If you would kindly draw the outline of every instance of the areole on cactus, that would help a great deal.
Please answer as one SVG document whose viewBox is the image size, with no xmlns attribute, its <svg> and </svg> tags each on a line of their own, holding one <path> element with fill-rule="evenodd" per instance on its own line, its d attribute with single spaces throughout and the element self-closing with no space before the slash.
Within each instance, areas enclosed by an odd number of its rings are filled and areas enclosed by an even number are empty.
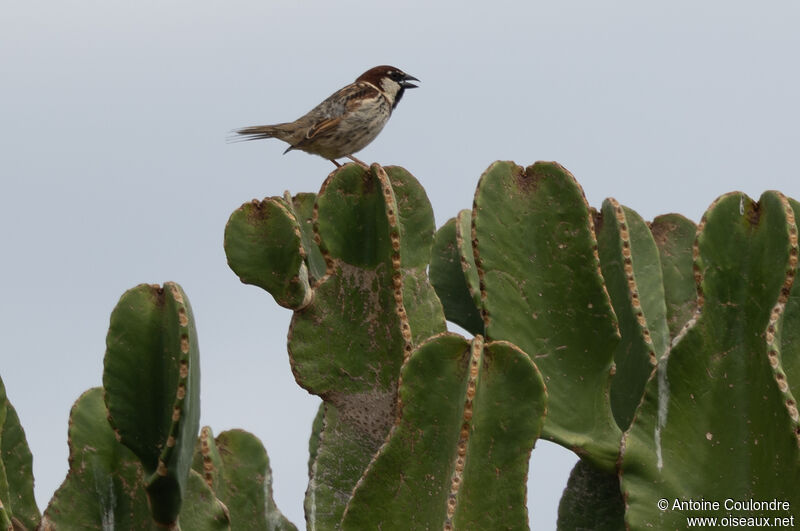
<svg viewBox="0 0 800 531">
<path fill-rule="evenodd" d="M 634 211 L 609 197 L 598 210 L 590 208 L 576 179 L 557 163 L 537 163 L 526 168 L 503 161 L 492 164 L 479 179 L 473 203 L 436 229 L 432 208 L 420 183 L 402 167 L 347 165 L 331 173 L 317 193 L 288 194 L 246 203 L 232 214 L 225 229 L 225 250 L 231 269 L 246 283 L 261 287 L 293 314 L 288 336 L 289 362 L 298 385 L 323 399 L 309 439 L 309 480 L 304 507 L 307 529 L 527 529 L 526 484 L 548 478 L 528 477 L 528 460 L 539 436 L 579 455 L 559 508 L 559 529 L 684 528 L 688 516 L 726 516 L 712 511 L 658 508 L 659 499 L 782 500 L 791 507 L 763 515 L 789 518 L 800 504 L 800 422 L 796 398 L 800 384 L 800 287 L 796 286 L 798 254 L 797 201 L 769 191 L 756 202 L 735 191 L 713 202 L 698 226 L 675 213 L 646 222 Z M 255 436 L 237 429 L 215 435 L 199 425 L 200 379 L 198 337 L 187 296 L 178 285 L 169 281 L 162 286 L 140 285 L 126 292 L 111 315 L 102 387 L 90 389 L 73 405 L 69 425 L 70 471 L 41 516 L 33 500 L 31 458 L 19 421 L 0 384 L 0 525 L 8 529 L 297 529 L 275 506 L 267 451 Z M 467 338 L 446 330 L 446 319 L 474 336 Z"/>
</svg>

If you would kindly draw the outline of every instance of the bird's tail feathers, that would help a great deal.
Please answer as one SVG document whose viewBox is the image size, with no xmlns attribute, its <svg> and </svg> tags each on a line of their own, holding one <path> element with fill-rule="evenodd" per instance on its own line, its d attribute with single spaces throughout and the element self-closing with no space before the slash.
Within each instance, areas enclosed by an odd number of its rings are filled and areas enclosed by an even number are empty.
<svg viewBox="0 0 800 531">
<path fill-rule="evenodd" d="M 279 124 L 275 125 L 254 126 L 233 130 L 231 135 L 228 138 L 228 142 L 237 142 L 254 140 L 272 138 L 277 138 L 281 139 L 286 133 L 282 128 L 283 124 Z"/>
</svg>

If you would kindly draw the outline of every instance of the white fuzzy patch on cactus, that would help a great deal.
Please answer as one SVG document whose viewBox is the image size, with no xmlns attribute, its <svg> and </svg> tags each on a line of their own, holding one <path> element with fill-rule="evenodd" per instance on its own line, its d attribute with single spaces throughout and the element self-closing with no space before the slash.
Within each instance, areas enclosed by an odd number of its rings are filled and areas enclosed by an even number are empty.
<svg viewBox="0 0 800 531">
<path fill-rule="evenodd" d="M 659 364 L 657 371 L 658 397 L 658 406 L 656 426 L 654 432 L 655 445 L 657 460 L 657 465 L 659 472 L 663 467 L 663 461 L 661 439 L 661 432 L 667 421 L 669 397 L 669 385 L 667 377 L 667 368 L 668 356 L 665 356 Z"/>
</svg>

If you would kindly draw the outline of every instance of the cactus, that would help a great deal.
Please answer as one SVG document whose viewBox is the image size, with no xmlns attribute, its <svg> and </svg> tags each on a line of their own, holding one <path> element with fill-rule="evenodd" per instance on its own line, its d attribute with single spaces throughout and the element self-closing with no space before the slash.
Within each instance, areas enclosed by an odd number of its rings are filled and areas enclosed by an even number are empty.
<svg viewBox="0 0 800 531">
<path fill-rule="evenodd" d="M 152 519 L 148 505 L 148 498 L 152 499 L 152 493 L 146 490 L 147 475 L 138 457 L 128 448 L 120 443 L 107 420 L 108 413 L 103 398 L 103 388 L 88 389 L 76 402 L 71 411 L 69 424 L 70 470 L 65 480 L 54 495 L 42 519 L 42 530 L 73 529 L 164 529 Z M 180 523 L 187 529 L 207 530 L 230 529 L 224 507 L 214 497 L 199 475 L 187 477 L 186 497 Z"/>
<path fill-rule="evenodd" d="M 279 305 L 289 308 L 303 308 L 311 301 L 311 284 L 323 277 L 325 270 L 318 248 L 311 243 L 308 233 L 300 229 L 305 225 L 300 208 L 308 202 L 303 200 L 305 196 L 299 196 L 295 204 L 290 198 L 270 198 L 262 202 L 255 201 L 245 204 L 231 216 L 225 232 L 225 246 L 229 264 L 243 282 L 261 287 L 272 294 Z"/>
<path fill-rule="evenodd" d="M 311 477 L 306 497 L 306 518 L 309 529 L 336 527 L 354 487 L 385 438 L 395 418 L 397 386 L 401 366 L 409 357 L 414 345 L 445 328 L 441 306 L 425 275 L 434 233 L 433 214 L 420 184 L 402 168 L 373 166 L 368 171 L 351 164 L 331 173 L 309 209 L 310 195 L 269 198 L 257 204 L 246 204 L 232 215 L 226 228 L 225 247 L 230 266 L 244 282 L 255 284 L 269 291 L 277 302 L 294 310 L 288 344 L 292 369 L 299 385 L 324 399 L 319 431 L 311 438 L 316 454 L 310 467 Z M 325 275 L 313 264 L 318 252 L 325 259 Z M 289 243 L 271 238 L 273 227 L 287 236 Z M 270 283 L 251 280 L 272 275 Z M 314 244 L 309 236 L 308 225 L 313 226 Z M 295 285 L 297 294 L 289 296 Z"/>
<path fill-rule="evenodd" d="M 431 282 L 441 300 L 447 319 L 475 335 L 484 334 L 483 320 L 478 309 L 481 305 L 479 279 L 472 250 L 471 231 L 471 210 L 461 210 L 456 217 L 445 223 L 436 233 L 429 274 Z"/>
<path fill-rule="evenodd" d="M 598 212 L 590 209 L 575 178 L 554 162 L 524 167 L 497 161 L 482 174 L 472 205 L 435 231 L 432 212 L 421 185 L 403 168 L 347 165 L 329 175 L 318 194 L 285 195 L 247 203 L 231 215 L 224 235 L 228 264 L 244 282 L 262 287 L 293 313 L 287 346 L 297 384 L 323 399 L 309 436 L 309 483 L 304 504 L 308 529 L 525 529 L 528 458 L 540 434 L 580 455 L 559 505 L 559 529 L 683 528 L 688 516 L 724 516 L 720 511 L 686 510 L 683 500 L 780 500 L 799 507 L 800 453 L 800 285 L 795 282 L 799 254 L 796 218 L 800 204 L 776 192 L 766 192 L 757 203 L 738 192 L 719 197 L 697 225 L 677 214 L 659 216 L 649 225 L 637 213 L 609 197 Z M 111 315 L 102 388 L 87 390 L 71 410 L 69 431 L 70 471 L 41 518 L 33 502 L 31 460 L 20 424 L 0 382 L 0 526 L 5 528 L 158 529 L 296 529 L 275 506 L 268 454 L 257 437 L 237 429 L 214 435 L 209 427 L 199 430 L 199 351 L 189 302 L 177 283 L 141 285 L 125 293 Z M 444 316 L 475 335 L 471 340 L 445 330 Z M 790 510 L 746 515 L 791 517 Z"/>
<path fill-rule="evenodd" d="M 560 527 L 622 528 L 624 511 L 628 526 L 679 526 L 679 521 L 658 513 L 653 496 L 670 480 L 676 497 L 680 478 L 691 476 L 701 484 L 714 468 L 737 469 L 731 463 L 707 461 L 708 474 L 697 474 L 695 465 L 665 477 L 655 471 L 658 460 L 642 457 L 657 450 L 653 433 L 658 422 L 658 393 L 671 380 L 664 367 L 674 368 L 665 358 L 658 372 L 653 366 L 669 351 L 669 344 L 695 312 L 694 274 L 691 269 L 695 225 L 679 215 L 660 216 L 648 227 L 636 213 L 609 198 L 592 221 L 576 183 L 557 165 L 539 163 L 526 169 L 502 162 L 493 164 L 480 179 L 472 214 L 472 249 L 464 245 L 463 213 L 440 228 L 431 274 L 442 299 L 449 320 L 464 325 L 468 318 L 473 291 L 468 264 L 469 253 L 473 253 L 480 281 L 480 301 L 476 306 L 483 314 L 486 333 L 490 338 L 511 340 L 533 356 L 547 383 L 550 404 L 542 435 L 575 450 L 583 458 L 573 472 L 560 507 Z M 778 305 L 784 325 L 775 334 L 771 358 L 762 345 L 761 365 L 770 360 L 776 374 L 766 374 L 762 383 L 783 397 L 786 433 L 795 433 L 797 416 L 794 394 L 799 379 L 796 346 L 800 303 L 790 295 Z M 751 317 L 745 312 L 738 320 L 717 318 L 719 302 L 706 319 L 707 332 L 694 324 L 674 346 L 686 361 L 728 349 L 685 346 L 695 333 L 705 338 L 739 337 L 738 328 Z M 785 253 L 787 273 L 783 276 L 758 269 L 733 269 L 729 266 L 705 265 L 711 271 L 732 269 L 731 277 L 714 286 L 717 291 L 736 285 L 733 279 L 750 278 L 754 286 L 768 278 L 786 290 L 797 258 L 790 246 Z M 700 238 L 710 250 L 727 249 L 731 264 L 741 254 L 774 258 L 779 248 L 746 250 L 745 238 L 732 241 L 723 236 L 729 229 L 717 227 L 711 237 L 706 226 Z M 789 493 L 789 484 L 797 479 L 796 448 L 786 442 L 789 457 L 780 460 L 789 472 L 765 496 Z M 732 218 L 742 209 L 751 218 L 764 211 L 734 194 L 724 201 Z M 740 458 L 767 450 L 738 442 L 736 446 Z M 695 452 L 676 427 L 670 434 L 685 452 Z M 751 433 L 744 438 L 754 442 L 778 436 L 765 429 L 756 436 Z M 614 448 L 628 427 L 624 457 Z M 627 511 L 620 495 L 618 473 L 626 483 Z M 763 322 L 752 327 L 768 339 L 772 334 Z M 796 246 L 796 234 L 787 221 L 786 238 Z M 715 403 L 747 404 L 732 397 Z M 587 438 L 582 426 L 592 427 L 596 434 Z M 694 497 L 710 495 L 698 485 Z M 700 385 L 692 392 L 681 397 L 704 394 Z M 728 305 L 744 308 L 744 289 L 738 303 Z M 587 339 L 604 331 L 604 341 Z M 677 408 L 686 413 L 688 406 L 680 402 Z M 630 498 L 629 488 L 637 492 L 639 497 Z M 461 273 L 463 280 L 446 278 Z M 608 382 L 606 366 L 614 376 Z M 739 421 L 756 424 L 746 416 Z M 728 374 L 719 367 L 713 374 Z M 621 336 L 613 337 L 617 325 Z"/>
<path fill-rule="evenodd" d="M 592 218 L 581 189 L 573 177 L 557 164 L 539 163 L 526 169 L 507 162 L 497 162 L 481 176 L 475 195 L 472 217 L 473 251 L 480 281 L 482 311 L 487 337 L 493 340 L 509 340 L 531 356 L 543 374 L 549 397 L 548 413 L 541 435 L 571 449 L 609 471 L 614 469 L 622 432 L 613 419 L 609 397 L 614 352 L 620 340 L 615 316 L 601 275 Z"/>
<path fill-rule="evenodd" d="M 103 381 L 110 422 L 121 442 L 133 451 L 141 461 L 147 476 L 146 487 L 150 497 L 150 505 L 155 521 L 167 525 L 174 523 L 180 511 L 199 427 L 199 366 L 197 338 L 190 306 L 181 288 L 175 283 L 166 283 L 163 288 L 143 284 L 125 293 L 112 314 L 108 335 Z"/>
<path fill-rule="evenodd" d="M 657 217 L 648 229 L 638 214 L 609 198 L 595 217 L 603 276 L 620 323 L 622 339 L 615 354 L 616 369 L 611 390 L 612 408 L 620 428 L 629 427 L 635 409 L 639 404 L 646 382 L 652 376 L 654 363 L 665 354 L 669 337 L 691 317 L 695 304 L 694 281 L 691 272 L 691 249 L 696 227 L 693 223 L 679 215 L 668 215 Z M 558 529 L 590 528 L 614 530 L 624 528 L 624 503 L 617 474 L 602 470 L 582 459 L 573 469 L 559 505 Z M 688 282 L 692 289 L 685 289 Z"/>
<path fill-rule="evenodd" d="M 780 347 L 782 368 L 785 374 L 785 381 L 789 391 L 795 399 L 795 407 L 800 395 L 800 283 L 795 279 L 783 313 L 784 327 L 780 334 Z M 795 214 L 795 223 L 799 219 L 800 203 L 790 198 L 788 200 Z"/>
<path fill-rule="evenodd" d="M 786 308 L 796 307 L 794 281 L 797 271 L 798 244 L 795 220 L 797 204 L 774 192 L 765 193 L 757 204 L 739 192 L 723 196 L 710 207 L 700 224 L 694 251 L 699 311 L 679 335 L 669 354 L 660 361 L 657 374 L 648 381 L 643 401 L 630 431 L 625 434 L 621 467 L 622 485 L 626 500 L 626 523 L 632 528 L 654 527 L 661 528 L 684 527 L 687 516 L 720 516 L 720 512 L 673 510 L 674 500 L 776 499 L 788 501 L 793 509 L 800 506 L 797 485 L 800 480 L 800 430 L 796 401 L 788 384 L 784 365 L 797 364 L 797 347 L 783 351 L 782 334 L 786 329 Z M 668 501 L 668 510 L 658 510 L 656 504 L 661 498 Z M 782 511 L 768 516 L 790 516 Z"/>
<path fill-rule="evenodd" d="M 201 432 L 194 458 L 193 470 L 202 475 L 214 494 L 227 507 L 232 529 L 241 530 L 245 529 L 279 531 L 296 531 L 296 527 L 287 520 L 276 506 L 272 496 L 272 475 L 267 454 L 261 442 L 253 435 L 242 430 L 231 430 L 223 432 L 214 438 L 210 427 L 204 427 Z"/>
<path fill-rule="evenodd" d="M 42 521 L 42 529 L 80 528 L 85 529 L 171 529 L 214 530 L 250 528 L 269 529 L 296 529 L 282 515 L 272 500 L 269 461 L 263 446 L 254 436 L 240 430 L 224 432 L 215 440 L 207 427 L 197 439 L 199 368 L 199 355 L 191 310 L 184 291 L 175 283 L 166 283 L 164 287 L 140 285 L 125 293 L 112 313 L 107 342 L 103 388 L 94 388 L 81 395 L 71 411 L 69 432 L 70 470 L 64 482 L 52 498 Z"/>
<path fill-rule="evenodd" d="M 401 415 L 390 436 L 357 486 L 341 523 L 343 529 L 520 529 L 527 526 L 526 489 L 528 458 L 541 429 L 545 410 L 545 392 L 541 376 L 529 357 L 515 346 L 505 342 L 485 343 L 480 335 L 470 342 L 455 334 L 445 333 L 433 337 L 418 347 L 402 370 L 400 391 Z"/>
<path fill-rule="evenodd" d="M 650 229 L 659 251 L 662 273 L 665 302 L 667 313 L 667 322 L 671 340 L 675 337 L 693 315 L 696 309 L 696 293 L 694 277 L 692 269 L 693 258 L 692 251 L 697 228 L 693 222 L 678 214 L 667 214 L 655 218 L 651 224 Z"/>
<path fill-rule="evenodd" d="M 615 199 L 607 199 L 597 220 L 598 232 L 598 248 L 603 278 L 619 323 L 621 339 L 614 353 L 615 370 L 610 395 L 612 409 L 617 425 L 624 430 L 629 427 L 644 390 L 645 384 L 657 362 L 664 355 L 669 343 L 669 333 L 659 251 L 648 227 L 637 213 L 621 205 Z"/>
<path fill-rule="evenodd" d="M 199 417 L 199 364 L 196 334 L 190 306 L 182 289 L 173 282 L 163 286 L 139 285 L 124 294 L 112 313 L 107 341 L 103 388 L 96 388 L 84 393 L 74 406 L 70 418 L 70 472 L 47 508 L 43 522 L 44 529 L 76 525 L 89 529 L 125 528 L 152 529 L 165 526 L 179 528 L 178 518 L 182 505 L 188 505 L 183 523 L 189 529 L 226 529 L 230 527 L 224 508 L 198 475 L 190 470 Z"/>
<path fill-rule="evenodd" d="M 35 501 L 33 491 L 32 456 L 16 411 L 7 397 L 2 379 L 0 379 L 0 523 L 5 529 L 14 526 L 15 529 L 34 529 L 38 524 L 41 516 Z"/>
<path fill-rule="evenodd" d="M 586 460 L 579 460 L 571 472 L 559 504 L 557 525 L 558 529 L 570 530 L 581 529 L 590 529 L 598 531 L 613 531 L 625 529 L 624 520 L 625 507 L 619 484 L 619 480 L 616 474 L 611 474 L 599 469 Z"/>
<path fill-rule="evenodd" d="M 107 529 L 115 527 L 127 529 L 154 529 L 149 512 L 146 493 L 142 487 L 144 473 L 137 457 L 126 447 L 119 443 L 107 421 L 107 412 L 103 399 L 103 388 L 88 389 L 75 403 L 70 414 L 68 439 L 70 446 L 70 469 L 66 478 L 54 495 L 45 511 L 42 523 L 42 529 L 58 529 L 65 527 L 88 529 Z"/>
</svg>

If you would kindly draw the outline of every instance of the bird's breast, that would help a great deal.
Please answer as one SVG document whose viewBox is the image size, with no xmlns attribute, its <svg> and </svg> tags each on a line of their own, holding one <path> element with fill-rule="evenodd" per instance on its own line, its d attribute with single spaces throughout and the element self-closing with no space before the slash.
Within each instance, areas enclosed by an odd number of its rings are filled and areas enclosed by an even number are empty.
<svg viewBox="0 0 800 531">
<path fill-rule="evenodd" d="M 391 107 L 383 96 L 362 100 L 359 105 L 351 107 L 343 117 L 342 122 L 343 127 L 353 130 L 375 130 L 380 131 L 389 119 L 391 112 Z"/>
<path fill-rule="evenodd" d="M 342 155 L 355 153 L 363 148 L 376 138 L 387 122 L 391 114 L 391 108 L 384 98 L 379 98 L 363 100 L 359 105 L 352 108 L 343 116 L 335 131 L 332 131 L 336 138 L 332 139 L 334 144 L 340 145 L 344 150 Z"/>
</svg>

